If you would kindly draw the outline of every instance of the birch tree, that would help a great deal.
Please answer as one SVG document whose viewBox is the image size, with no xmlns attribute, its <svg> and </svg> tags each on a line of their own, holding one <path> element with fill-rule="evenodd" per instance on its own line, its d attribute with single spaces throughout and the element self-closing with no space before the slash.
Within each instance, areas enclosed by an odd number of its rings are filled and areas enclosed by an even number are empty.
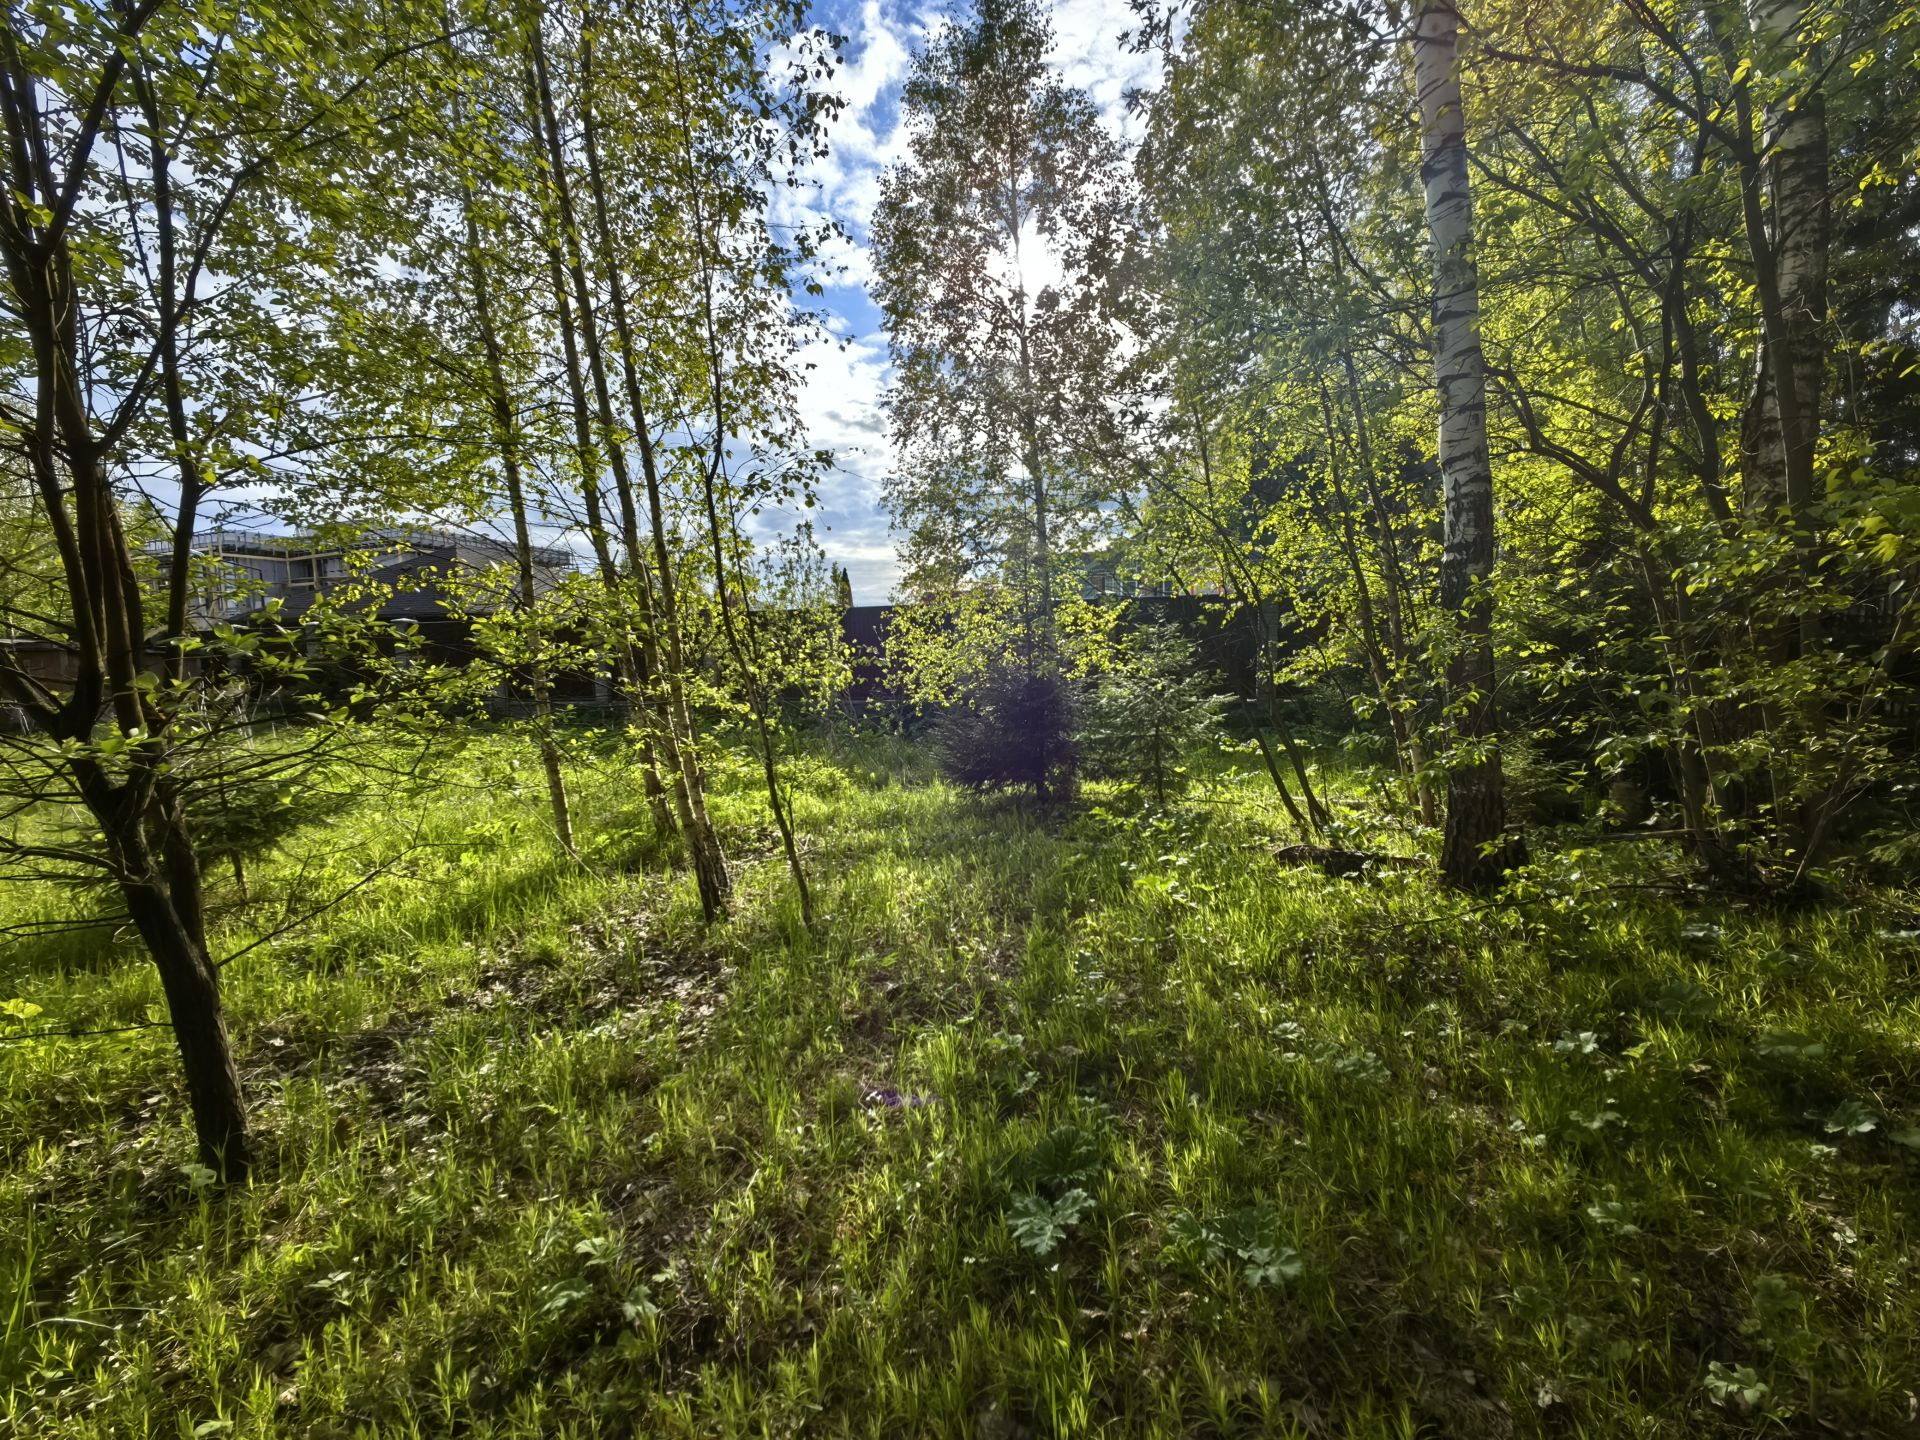
<svg viewBox="0 0 1920 1440">
<path fill-rule="evenodd" d="M 1817 8 L 1803 0 L 1749 0 L 1750 56 L 1733 59 L 1733 122 L 1742 182 L 1742 212 L 1762 326 L 1742 441 L 1748 476 L 1748 504 L 1765 512 L 1783 508 L 1803 526 L 1817 490 L 1815 466 L 1823 393 L 1830 209 L 1828 138 L 1816 40 L 1810 24 Z"/>
<path fill-rule="evenodd" d="M 461 196 L 466 258 L 474 315 L 484 352 L 486 393 L 513 538 L 516 601 L 520 615 L 530 621 L 539 608 L 521 429 L 508 380 L 505 352 L 495 319 L 489 248 L 484 245 L 472 184 L 462 185 Z M 560 748 L 555 737 L 550 674 L 539 652 L 538 635 L 525 635 L 532 651 L 522 669 L 535 706 L 535 737 L 546 782 L 556 838 L 564 852 L 577 856 L 569 799 Z"/>
<path fill-rule="evenodd" d="M 1051 24 L 1034 0 L 980 0 L 965 17 L 940 29 L 917 58 L 903 98 L 910 154 L 884 176 L 873 224 L 876 287 L 898 375 L 887 401 L 894 436 L 906 459 L 888 489 L 897 527 L 907 534 L 913 582 L 933 591 L 987 574 L 1019 587 L 1030 622 L 1026 663 L 1042 673 L 1057 667 L 1054 609 L 1061 593 L 1060 557 L 1086 545 L 1095 521 L 1099 457 L 1111 450 L 1119 340 L 1101 309 L 1099 289 L 1116 258 L 1123 228 L 1118 151 L 1087 96 L 1067 85 L 1049 63 Z"/>
<path fill-rule="evenodd" d="M 609 346 L 597 312 L 596 292 L 588 274 L 587 243 L 556 105 L 544 25 L 537 21 L 527 31 L 529 105 L 537 119 L 550 207 L 550 264 L 558 309 L 568 312 L 578 351 L 568 366 L 577 419 L 597 421 L 597 437 L 582 427 L 583 457 L 595 440 L 614 483 L 624 544 L 625 581 L 639 607 L 640 637 L 653 687 L 651 710 L 662 718 L 654 728 L 669 766 L 672 798 L 694 872 L 703 912 L 710 922 L 725 910 L 732 883 L 726 859 L 706 808 L 705 787 L 688 693 L 685 638 L 652 452 L 652 435 L 643 412 L 631 416 L 631 429 L 617 417 L 610 382 L 609 349 L 631 364 L 632 345 L 625 340 L 623 287 L 614 261 L 611 296 L 616 317 L 615 346 Z M 652 545 L 643 545 L 628 446 L 637 439 L 648 483 Z M 593 384 L 590 399 L 580 379 L 581 357 Z M 649 553 L 654 563 L 651 575 L 646 568 Z"/>
<path fill-rule="evenodd" d="M 1431 311 L 1434 376 L 1440 411 L 1438 453 L 1443 482 L 1444 547 L 1440 573 L 1441 605 L 1454 623 L 1447 668 L 1448 704 L 1455 721 L 1454 753 L 1449 763 L 1442 873 L 1451 885 L 1482 890 L 1496 884 L 1504 866 L 1505 813 L 1495 705 L 1496 671 L 1492 633 L 1495 544 L 1493 490 L 1486 424 L 1487 373 L 1479 330 L 1479 291 L 1473 256 L 1473 218 L 1459 58 L 1460 15 L 1452 0 L 1422 0 L 1413 19 L 1411 50 L 1422 128 L 1421 174 L 1432 259 Z"/>
<path fill-rule="evenodd" d="M 261 7 L 138 2 L 94 8 L 8 7 L 0 24 L 0 252 L 6 268 L 0 303 L 27 346 L 7 353 L 3 436 L 32 476 L 37 519 L 51 536 L 66 615 L 46 618 L 47 636 L 70 656 L 71 684 L 58 688 L 10 659 L 0 663 L 0 683 L 34 726 L 10 758 L 0 859 L 104 879 L 116 890 L 157 971 L 183 1067 L 202 1163 L 233 1180 L 248 1172 L 254 1149 L 221 999 L 198 844 L 190 821 L 197 756 L 247 726 L 216 718 L 189 628 L 194 576 L 190 544 L 204 502 L 224 483 L 256 483 L 280 461 L 322 449 L 376 417 L 342 412 L 320 357 L 329 353 L 327 324 L 347 313 L 391 235 L 380 210 L 358 208 L 361 189 L 385 190 L 391 121 L 406 114 L 421 77 L 407 72 L 444 39 L 438 24 L 346 6 Z M 170 563 L 157 595 L 143 585 L 134 525 L 142 479 L 161 474 L 175 482 Z M 27 837 L 16 822 L 36 806 L 82 806 L 98 830 L 50 845 Z"/>
</svg>

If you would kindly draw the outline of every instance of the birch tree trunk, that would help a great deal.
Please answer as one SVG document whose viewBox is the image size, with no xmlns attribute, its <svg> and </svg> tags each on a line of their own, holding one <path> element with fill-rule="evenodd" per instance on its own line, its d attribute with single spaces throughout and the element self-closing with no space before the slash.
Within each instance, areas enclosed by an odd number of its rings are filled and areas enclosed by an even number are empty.
<svg viewBox="0 0 1920 1440">
<path fill-rule="evenodd" d="M 1496 672 L 1491 633 L 1494 545 L 1492 484 L 1486 428 L 1486 368 L 1479 335 L 1477 276 L 1471 250 L 1472 206 L 1458 65 L 1459 12 L 1453 0 L 1420 0 L 1413 27 L 1412 52 L 1422 124 L 1422 174 L 1433 271 L 1432 313 L 1435 378 L 1440 413 L 1438 443 L 1444 500 L 1441 602 L 1457 628 L 1447 670 L 1448 703 L 1455 716 L 1455 758 L 1450 768 L 1441 866 L 1447 883 L 1481 891 L 1497 885 L 1505 865 L 1503 784 L 1494 706 Z"/>
<path fill-rule="evenodd" d="M 640 380 L 638 350 L 599 157 L 592 62 L 593 31 L 583 12 L 579 103 L 589 196 L 608 293 L 629 418 L 646 492 L 650 544 L 658 590 L 657 611 L 664 623 L 666 707 L 684 783 L 676 785 L 676 805 L 684 787 L 687 818 L 686 830 L 704 910 L 709 919 L 716 918 L 732 891 L 726 858 L 708 814 L 690 710 L 684 688 L 684 635 L 679 613 L 674 565 L 667 544 L 668 526 L 653 431 Z M 646 575 L 647 553 L 640 534 L 638 505 L 625 464 L 616 469 L 629 564 L 644 592 L 655 585 Z M 611 396 L 602 383 L 600 400 L 609 426 L 613 415 Z M 571 202 L 564 189 L 561 194 L 572 226 Z"/>
<path fill-rule="evenodd" d="M 549 285 L 559 329 L 573 428 L 573 446 L 585 506 L 588 538 L 601 584 L 617 614 L 622 614 L 623 587 L 606 528 L 599 479 L 599 459 L 594 439 L 565 269 L 557 234 L 558 222 L 544 223 L 543 246 L 546 252 Z M 667 790 L 658 777 L 652 736 L 670 739 L 656 722 L 647 693 L 649 673 L 629 641 L 617 648 L 616 665 L 621 683 L 631 699 L 642 744 L 643 784 L 657 833 L 672 840 L 681 831 L 667 802 Z M 650 627 L 643 623 L 643 644 L 650 644 Z M 529 100 L 536 94 L 529 82 Z"/>
<path fill-rule="evenodd" d="M 1798 90 L 1789 84 L 1772 92 L 1764 106 L 1760 150 L 1746 170 L 1745 207 L 1761 311 L 1762 334 L 1755 388 L 1742 440 L 1749 456 L 1749 506 L 1774 511 L 1784 505 L 1797 524 L 1816 495 L 1814 461 L 1824 384 L 1824 353 L 1819 330 L 1825 319 L 1830 225 L 1828 136 L 1822 92 L 1817 84 Z M 1802 41 L 1808 0 L 1749 0 L 1748 14 L 1756 58 L 1763 72 L 1780 85 Z M 1763 217 L 1759 203 L 1762 186 L 1771 205 Z"/>
<path fill-rule="evenodd" d="M 1821 328 L 1824 324 L 1830 235 L 1828 134 L 1820 85 L 1795 83 L 1793 64 L 1806 56 L 1810 0 L 1747 0 L 1752 69 L 1767 82 L 1758 128 L 1754 116 L 1754 75 L 1743 73 L 1736 58 L 1740 47 L 1725 18 L 1709 10 L 1715 41 L 1738 77 L 1732 85 L 1736 159 L 1740 170 L 1742 219 L 1761 321 L 1755 381 L 1741 429 L 1743 501 L 1750 515 L 1767 519 L 1784 514 L 1794 552 L 1792 573 L 1779 576 L 1781 589 L 1805 589 L 1818 573 L 1821 556 L 1811 514 L 1818 492 L 1815 463 L 1824 380 Z M 1778 595 L 1769 597 L 1756 625 L 1756 644 L 1776 664 L 1788 663 L 1821 643 L 1819 615 L 1808 606 L 1796 617 Z M 1774 818 L 1801 875 L 1811 860 L 1813 817 L 1821 802 L 1796 795 L 1792 764 L 1774 766 L 1772 785 Z M 1799 720 L 1810 742 L 1826 725 L 1819 705 L 1809 700 L 1800 707 Z M 1760 713 L 1770 731 L 1787 723 L 1779 706 L 1769 704 Z"/>
<path fill-rule="evenodd" d="M 710 456 L 701 467 L 701 493 L 711 547 L 714 580 L 724 635 L 756 723 L 766 790 L 797 895 L 803 926 L 812 929 L 814 917 L 811 889 L 799 850 L 790 799 L 781 786 L 774 729 L 753 633 L 754 619 L 744 574 L 736 587 L 729 579 L 728 538 L 738 547 L 743 538 L 731 513 L 723 529 L 716 492 L 726 481 L 726 455 L 732 427 L 715 295 L 715 272 L 721 247 L 717 236 L 710 237 L 706 208 L 701 199 L 700 155 L 687 114 L 690 106 L 685 74 L 676 48 L 674 70 L 678 95 L 681 149 L 686 168 L 686 206 L 692 225 L 714 429 Z M 618 271 L 610 266 L 609 276 L 635 422 L 641 426 L 649 496 L 665 574 L 664 522 L 661 517 L 657 471 L 646 433 L 632 343 Z M 585 146 L 597 231 L 610 258 L 613 244 L 591 100 L 590 30 L 583 45 L 582 103 Z"/>
<path fill-rule="evenodd" d="M 1784 465 L 1786 509 L 1793 532 L 1798 579 L 1803 589 L 1813 582 L 1822 560 L 1812 509 L 1821 494 L 1815 465 L 1824 388 L 1824 345 L 1830 236 L 1829 141 L 1822 90 L 1817 81 L 1773 91 L 1766 105 L 1762 132 L 1771 210 L 1771 256 L 1775 282 L 1758 286 L 1763 303 L 1764 357 L 1772 378 Z M 1749 0 L 1755 48 L 1771 75 L 1784 78 L 1792 61 L 1805 55 L 1809 0 Z M 1820 841 L 1824 796 L 1788 798 L 1781 816 L 1796 866 L 1795 883 L 1804 877 Z M 1817 650 L 1823 640 L 1819 615 L 1810 607 L 1802 607 L 1797 622 L 1788 622 L 1788 648 L 1797 656 Z M 1800 718 L 1811 745 L 1827 723 L 1820 704 L 1810 698 L 1800 706 Z M 1818 74 L 1816 57 L 1806 55 L 1811 73 Z"/>
</svg>

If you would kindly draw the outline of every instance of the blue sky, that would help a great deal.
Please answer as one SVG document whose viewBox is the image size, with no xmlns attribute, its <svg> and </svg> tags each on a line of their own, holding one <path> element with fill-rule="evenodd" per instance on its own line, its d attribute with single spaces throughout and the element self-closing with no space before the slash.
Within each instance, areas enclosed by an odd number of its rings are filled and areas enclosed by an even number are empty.
<svg viewBox="0 0 1920 1440">
<path fill-rule="evenodd" d="M 844 63 L 833 84 L 847 102 L 831 133 L 829 157 L 812 168 L 812 189 L 776 192 L 774 220 L 792 223 L 831 215 L 846 231 L 849 243 L 836 258 L 846 272 L 824 297 L 832 338 L 811 344 L 803 358 L 810 366 L 801 403 L 813 445 L 833 450 L 838 464 L 821 489 L 821 507 L 814 514 L 816 536 L 831 559 L 849 568 L 857 604 L 885 601 L 899 573 L 880 490 L 892 459 L 880 402 L 888 377 L 886 341 L 864 283 L 870 274 L 867 223 L 878 196 L 880 174 L 905 150 L 898 101 L 913 51 L 949 10 L 947 3 L 914 4 L 907 0 L 828 0 L 813 13 L 816 23 L 847 36 Z M 1153 58 L 1124 51 L 1119 37 L 1134 21 L 1125 0 L 1054 0 L 1055 58 L 1069 82 L 1089 91 L 1117 134 L 1131 138 L 1123 108 L 1126 90 L 1151 84 L 1157 74 Z"/>
</svg>

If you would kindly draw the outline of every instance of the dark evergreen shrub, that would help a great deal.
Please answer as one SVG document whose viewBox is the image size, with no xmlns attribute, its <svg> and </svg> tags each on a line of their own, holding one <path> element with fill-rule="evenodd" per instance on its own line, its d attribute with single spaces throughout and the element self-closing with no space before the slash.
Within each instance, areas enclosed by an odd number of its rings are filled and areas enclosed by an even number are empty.
<svg viewBox="0 0 1920 1440">
<path fill-rule="evenodd" d="M 1042 800 L 1058 797 L 1070 790 L 1078 756 L 1073 695 L 1058 677 L 1029 674 L 1011 666 L 992 670 L 974 691 L 940 718 L 934 729 L 933 744 L 942 774 L 954 783 L 978 790 L 1026 790 Z"/>
</svg>

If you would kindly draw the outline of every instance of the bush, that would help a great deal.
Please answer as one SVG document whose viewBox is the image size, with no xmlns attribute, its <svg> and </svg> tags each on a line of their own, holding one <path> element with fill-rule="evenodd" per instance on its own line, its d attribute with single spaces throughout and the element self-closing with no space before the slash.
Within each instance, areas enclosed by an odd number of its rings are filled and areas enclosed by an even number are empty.
<svg viewBox="0 0 1920 1440">
<path fill-rule="evenodd" d="M 942 774 L 953 783 L 977 790 L 1026 789 L 1043 801 L 1070 791 L 1078 756 L 1073 699 L 1065 684 L 1055 676 L 1028 674 L 1009 665 L 993 668 L 968 696 L 942 716 L 935 726 L 934 747 Z"/>
</svg>

